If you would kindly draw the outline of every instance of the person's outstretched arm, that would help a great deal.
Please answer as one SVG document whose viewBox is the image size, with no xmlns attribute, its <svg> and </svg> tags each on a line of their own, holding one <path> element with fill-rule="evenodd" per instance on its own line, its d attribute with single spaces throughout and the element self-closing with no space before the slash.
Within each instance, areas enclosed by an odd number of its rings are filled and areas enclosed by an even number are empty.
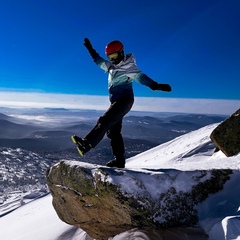
<svg viewBox="0 0 240 240">
<path fill-rule="evenodd" d="M 98 61 L 97 60 L 100 56 L 92 46 L 92 45 L 89 39 L 87 38 L 85 38 L 84 41 L 84 45 L 87 49 L 89 52 L 89 53 L 93 59 L 94 61 Z"/>
<path fill-rule="evenodd" d="M 91 43 L 89 39 L 87 38 L 85 38 L 84 41 L 84 45 L 87 49 L 89 53 L 93 59 L 96 64 L 102 69 L 106 72 L 108 72 L 108 71 L 112 64 L 108 61 L 101 57 L 94 48 L 93 48 Z"/>
<path fill-rule="evenodd" d="M 171 92 L 171 90 L 172 90 L 170 85 L 168 84 L 158 83 L 146 75 L 146 74 L 142 72 L 140 73 L 136 76 L 136 80 L 140 83 L 147 86 L 151 89 L 154 90 L 158 90 L 162 91 Z"/>
</svg>

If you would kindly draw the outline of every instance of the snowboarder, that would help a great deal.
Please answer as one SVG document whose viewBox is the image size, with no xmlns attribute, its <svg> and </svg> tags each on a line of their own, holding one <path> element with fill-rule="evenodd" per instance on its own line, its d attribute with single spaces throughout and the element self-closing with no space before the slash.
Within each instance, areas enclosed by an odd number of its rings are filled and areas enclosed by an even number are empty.
<svg viewBox="0 0 240 240">
<path fill-rule="evenodd" d="M 110 102 L 110 106 L 106 112 L 99 118 L 95 126 L 83 139 L 75 135 L 71 137 L 73 142 L 77 145 L 78 150 L 81 155 L 86 154 L 90 149 L 95 147 L 103 138 L 105 134 L 109 137 L 112 149 L 112 152 L 115 157 L 115 159 L 107 163 L 107 166 L 112 167 L 125 168 L 125 159 L 124 154 L 125 152 L 123 138 L 121 133 L 123 117 L 130 111 L 134 102 L 134 95 L 132 85 L 133 79 L 140 83 L 147 86 L 153 90 L 158 90 L 170 92 L 172 87 L 168 84 L 157 83 L 137 68 L 134 54 L 124 54 L 124 47 L 121 42 L 116 40 L 111 42 L 106 46 L 105 51 L 109 61 L 102 58 L 93 47 L 89 39 L 85 37 L 84 41 L 84 45 L 87 49 L 93 60 L 99 67 L 108 73 L 108 86 Z"/>
</svg>

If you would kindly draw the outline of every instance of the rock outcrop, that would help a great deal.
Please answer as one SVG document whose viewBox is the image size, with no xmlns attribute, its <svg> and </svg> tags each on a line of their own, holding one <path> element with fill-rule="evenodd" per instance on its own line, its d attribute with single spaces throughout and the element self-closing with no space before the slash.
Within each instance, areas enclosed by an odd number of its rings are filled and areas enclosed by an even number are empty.
<svg viewBox="0 0 240 240">
<path fill-rule="evenodd" d="M 233 114 L 214 129 L 210 136 L 211 140 L 214 142 L 218 149 L 219 149 L 227 156 L 233 156 L 239 153 L 240 151 L 240 109 Z"/>
<path fill-rule="evenodd" d="M 137 171 L 125 169 L 114 169 L 90 164 L 71 161 L 61 161 L 47 170 L 47 182 L 53 197 L 53 205 L 60 219 L 69 224 L 80 227 L 84 230 L 93 238 L 101 240 L 109 237 L 137 227 L 142 228 L 189 226 L 193 226 L 198 221 L 196 205 L 207 198 L 211 194 L 217 192 L 222 189 L 225 182 L 230 178 L 231 170 L 190 171 L 186 172 L 171 169 L 165 170 L 141 170 Z"/>
</svg>

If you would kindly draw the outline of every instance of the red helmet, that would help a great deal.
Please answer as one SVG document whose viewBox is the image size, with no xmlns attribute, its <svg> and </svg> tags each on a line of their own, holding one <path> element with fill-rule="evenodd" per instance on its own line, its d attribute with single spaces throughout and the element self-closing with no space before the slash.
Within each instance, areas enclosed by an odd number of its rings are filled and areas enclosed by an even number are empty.
<svg viewBox="0 0 240 240">
<path fill-rule="evenodd" d="M 114 41 L 113 41 L 107 44 L 106 49 L 105 47 L 105 51 L 106 55 L 112 54 L 113 53 L 122 51 L 124 49 L 123 45 L 120 41 L 116 40 Z"/>
</svg>

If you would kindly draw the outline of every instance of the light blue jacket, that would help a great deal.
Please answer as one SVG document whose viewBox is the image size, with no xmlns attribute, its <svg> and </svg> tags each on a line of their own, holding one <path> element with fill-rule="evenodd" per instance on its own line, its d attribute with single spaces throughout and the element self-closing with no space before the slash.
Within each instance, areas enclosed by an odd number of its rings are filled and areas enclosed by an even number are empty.
<svg viewBox="0 0 240 240">
<path fill-rule="evenodd" d="M 154 81 L 141 71 L 137 67 L 135 58 L 133 54 L 126 54 L 123 61 L 116 65 L 111 63 L 111 62 L 104 59 L 98 55 L 94 60 L 94 61 L 100 68 L 109 73 L 108 78 L 108 88 L 110 96 L 110 100 L 112 103 L 120 99 L 125 98 L 129 98 L 133 99 L 134 97 L 132 85 L 132 82 L 135 80 L 140 83 L 149 87 L 151 87 Z"/>
</svg>

